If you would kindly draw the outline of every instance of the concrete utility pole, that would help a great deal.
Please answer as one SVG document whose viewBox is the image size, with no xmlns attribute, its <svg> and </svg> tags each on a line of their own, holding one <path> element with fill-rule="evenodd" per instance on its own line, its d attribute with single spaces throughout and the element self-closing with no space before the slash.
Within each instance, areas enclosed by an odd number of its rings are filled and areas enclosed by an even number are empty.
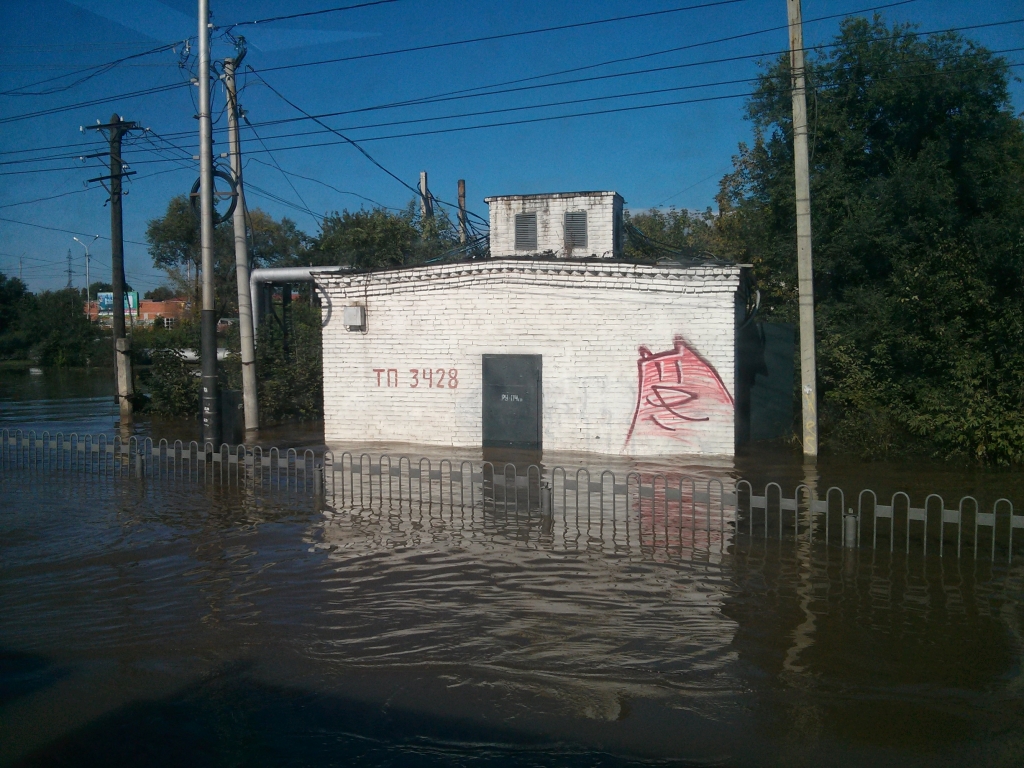
<svg viewBox="0 0 1024 768">
<path fill-rule="evenodd" d="M 217 376 L 217 353 L 214 278 L 214 206 L 210 71 L 209 0 L 198 0 L 198 63 L 200 190 L 200 224 L 202 287 L 201 332 L 201 396 L 202 440 L 219 447 L 221 435 L 220 409 Z"/>
<path fill-rule="evenodd" d="M 85 250 L 86 280 L 87 296 L 87 313 L 91 322 L 91 299 L 90 254 L 90 246 L 101 236 L 95 235 L 88 245 L 76 236 L 72 239 L 82 245 Z"/>
<path fill-rule="evenodd" d="M 791 62 L 797 241 L 802 409 L 802 432 L 803 452 L 805 456 L 816 456 L 818 452 L 818 421 L 817 417 L 815 331 L 809 168 L 808 149 L 805 71 L 802 27 L 801 0 L 787 0 Z"/>
<path fill-rule="evenodd" d="M 467 224 L 465 180 L 458 180 L 459 234 L 460 245 L 467 243 Z"/>
<path fill-rule="evenodd" d="M 246 233 L 245 208 L 238 127 L 239 107 L 237 103 L 235 73 L 246 53 L 243 47 L 236 57 L 224 59 L 224 78 L 227 94 L 227 111 L 231 165 L 237 197 L 233 218 L 236 276 L 238 295 L 240 344 L 242 372 L 244 418 L 247 437 L 254 436 L 259 427 L 259 419 L 255 363 L 254 326 L 249 279 L 249 257 Z"/>
<path fill-rule="evenodd" d="M 125 295 L 122 200 L 122 178 L 135 173 L 127 171 L 121 155 L 122 137 L 130 131 L 140 129 L 136 123 L 123 121 L 117 113 L 111 116 L 109 125 L 88 126 L 106 133 L 109 143 L 110 176 L 91 179 L 87 181 L 109 181 L 110 185 L 112 285 L 113 292 L 112 325 L 117 385 L 117 398 L 122 424 L 132 421 L 133 410 L 131 400 L 133 393 L 133 378 L 130 353 L 130 340 L 126 338 L 124 305 Z"/>
<path fill-rule="evenodd" d="M 432 200 L 429 191 L 426 171 L 421 171 L 420 178 L 421 214 L 421 219 L 433 218 L 433 213 Z"/>
</svg>

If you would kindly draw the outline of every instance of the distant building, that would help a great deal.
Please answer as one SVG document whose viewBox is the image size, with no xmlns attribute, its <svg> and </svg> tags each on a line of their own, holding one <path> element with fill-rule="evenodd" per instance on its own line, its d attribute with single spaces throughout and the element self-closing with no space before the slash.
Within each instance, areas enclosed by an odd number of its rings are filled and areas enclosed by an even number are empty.
<svg viewBox="0 0 1024 768">
<path fill-rule="evenodd" d="M 139 300 L 137 308 L 133 313 L 126 310 L 126 322 L 149 326 L 161 321 L 166 327 L 171 327 L 186 314 L 189 302 L 183 298 L 176 298 L 163 301 L 154 301 L 145 299 Z M 99 301 L 93 301 L 85 308 L 90 319 L 106 326 L 110 325 L 112 321 L 112 315 L 106 311 Z"/>
</svg>

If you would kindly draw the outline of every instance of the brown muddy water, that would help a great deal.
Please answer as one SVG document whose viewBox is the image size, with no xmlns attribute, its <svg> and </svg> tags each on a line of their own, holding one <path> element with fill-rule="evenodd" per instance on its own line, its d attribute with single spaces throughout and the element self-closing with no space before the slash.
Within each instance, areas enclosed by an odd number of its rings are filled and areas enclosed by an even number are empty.
<svg viewBox="0 0 1024 768">
<path fill-rule="evenodd" d="M 761 765 L 1022 765 L 1024 758 L 1024 548 L 989 559 L 831 547 L 800 541 L 735 536 L 723 552 L 684 550 L 642 541 L 611 546 L 587 526 L 572 537 L 525 526 L 518 517 L 386 502 L 366 508 L 332 505 L 309 494 L 6 470 L 0 471 L 0 764 L 5 765 Z M 711 475 L 821 484 L 921 492 L 934 488 L 954 499 L 966 493 L 1024 501 L 1017 474 L 916 463 L 865 465 L 833 458 L 808 469 L 786 452 L 768 450 L 693 469 Z M 111 434 L 114 414 L 92 409 L 110 395 L 87 381 L 48 382 L 0 378 L 0 426 Z M 316 444 L 323 436 L 299 429 L 275 443 Z M 563 464 L 594 464 L 596 457 L 555 457 Z"/>
</svg>

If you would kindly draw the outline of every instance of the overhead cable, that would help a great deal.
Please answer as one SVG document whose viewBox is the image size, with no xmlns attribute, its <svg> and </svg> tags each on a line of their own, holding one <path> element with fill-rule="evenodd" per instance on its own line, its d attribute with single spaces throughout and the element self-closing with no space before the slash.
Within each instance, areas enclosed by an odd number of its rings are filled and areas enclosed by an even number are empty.
<svg viewBox="0 0 1024 768">
<path fill-rule="evenodd" d="M 119 100 L 157 94 L 191 85 L 190 83 L 182 82 L 144 89 L 132 92 L 124 93 L 52 108 L 0 118 L 0 124 L 6 124 L 22 120 L 65 112 L 84 107 L 93 106 Z"/>
<path fill-rule="evenodd" d="M 347 6 L 342 6 L 320 10 L 297 13 L 247 21 L 239 21 L 224 25 L 215 25 L 212 30 L 229 30 L 235 27 L 270 23 L 301 18 L 305 18 L 327 14 L 399 2 L 399 0 L 371 0 Z"/>
<path fill-rule="evenodd" d="M 115 68 L 125 62 L 176 48 L 179 42 L 162 45 L 146 51 L 122 57 L 113 61 L 84 68 L 24 85 L 5 91 L 0 91 L 0 96 L 38 96 L 49 95 L 67 90 Z M 25 89 L 74 76 L 84 74 L 81 78 L 70 84 L 41 91 L 31 92 L 25 92 Z"/>
<path fill-rule="evenodd" d="M 420 51 L 431 50 L 497 40 L 514 38 L 563 30 L 589 27 L 623 21 L 660 16 L 694 10 L 700 10 L 744 2 L 748 0 L 716 0 L 716 2 L 678 7 L 621 16 L 533 29 L 423 45 L 377 52 L 270 67 L 259 70 L 264 73 L 313 66 L 389 56 Z"/>
</svg>

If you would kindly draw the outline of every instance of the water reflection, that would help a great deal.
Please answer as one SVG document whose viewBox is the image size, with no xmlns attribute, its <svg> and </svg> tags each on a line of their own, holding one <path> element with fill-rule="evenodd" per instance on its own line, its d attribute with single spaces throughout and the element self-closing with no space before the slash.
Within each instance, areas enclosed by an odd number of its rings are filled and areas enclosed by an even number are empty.
<svg viewBox="0 0 1024 768">
<path fill-rule="evenodd" d="M 745 764 L 1019 764 L 1022 743 L 1022 565 L 840 549 L 740 536 L 721 554 L 647 538 L 601 535 L 607 517 L 548 527 L 540 514 L 404 504 L 316 510 L 310 497 L 222 487 L 75 481 L 36 475 L 0 474 L 4 506 L 0 518 L 0 645 L 11 658 L 30 660 L 40 679 L 21 687 L 2 664 L 0 690 L 15 691 L 0 710 L 0 764 L 22 759 L 53 763 L 80 755 L 153 754 L 218 755 L 214 763 L 261 762 L 251 745 L 298 765 L 358 758 L 372 764 L 403 763 L 620 764 L 642 758 Z M 620 516 L 627 528 L 642 530 L 637 509 Z"/>
</svg>

